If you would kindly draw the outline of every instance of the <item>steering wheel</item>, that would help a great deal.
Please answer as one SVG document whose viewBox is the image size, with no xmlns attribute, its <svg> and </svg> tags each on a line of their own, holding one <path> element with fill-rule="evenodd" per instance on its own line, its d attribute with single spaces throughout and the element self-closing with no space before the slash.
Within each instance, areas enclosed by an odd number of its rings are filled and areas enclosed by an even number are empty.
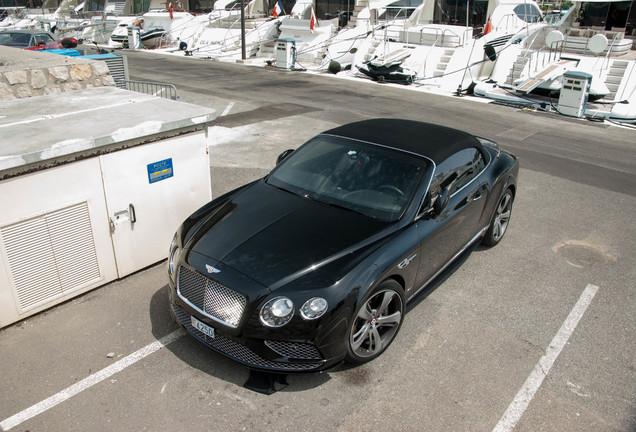
<svg viewBox="0 0 636 432">
<path fill-rule="evenodd" d="M 403 197 L 404 195 L 404 193 L 398 188 L 392 185 L 385 184 L 378 187 L 379 190 L 383 190 L 383 189 L 388 191 L 391 192 L 399 197 Z"/>
</svg>

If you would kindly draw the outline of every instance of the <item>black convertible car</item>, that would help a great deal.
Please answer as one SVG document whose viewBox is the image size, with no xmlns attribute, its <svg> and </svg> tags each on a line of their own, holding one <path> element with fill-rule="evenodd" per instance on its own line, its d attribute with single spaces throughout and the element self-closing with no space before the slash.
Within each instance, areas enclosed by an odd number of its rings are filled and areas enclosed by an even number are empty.
<svg viewBox="0 0 636 432">
<path fill-rule="evenodd" d="M 375 119 L 346 125 L 321 133 L 294 151 L 289 150 L 280 155 L 276 168 L 264 178 L 215 199 L 188 218 L 178 230 L 170 247 L 168 264 L 171 310 L 175 320 L 204 345 L 253 369 L 280 372 L 321 371 L 343 362 L 363 363 L 374 359 L 390 345 L 399 331 L 407 304 L 473 245 L 480 242 L 493 247 L 500 241 L 508 226 L 520 168 L 517 158 L 491 141 L 445 127 L 407 120 Z"/>
</svg>

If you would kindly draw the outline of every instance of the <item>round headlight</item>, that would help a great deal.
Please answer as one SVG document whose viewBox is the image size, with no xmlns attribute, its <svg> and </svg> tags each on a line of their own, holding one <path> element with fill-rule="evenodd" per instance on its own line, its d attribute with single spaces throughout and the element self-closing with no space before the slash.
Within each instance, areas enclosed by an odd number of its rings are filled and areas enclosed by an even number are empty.
<svg viewBox="0 0 636 432">
<path fill-rule="evenodd" d="M 171 250 L 168 263 L 168 267 L 169 273 L 170 275 L 174 275 L 175 271 L 175 266 L 177 258 L 178 252 L 179 247 L 175 247 Z"/>
<path fill-rule="evenodd" d="M 175 271 L 175 264 L 178 258 L 178 251 L 177 238 L 176 233 L 171 243 L 169 251 L 168 268 L 170 276 L 171 275 L 173 275 Z"/>
<path fill-rule="evenodd" d="M 323 315 L 327 311 L 328 305 L 326 300 L 319 297 L 315 297 L 305 302 L 300 310 L 301 315 L 304 319 L 309 320 L 317 319 Z"/>
<path fill-rule="evenodd" d="M 293 316 L 294 310 L 294 304 L 289 298 L 283 297 L 276 297 L 276 298 L 269 300 L 262 308 L 260 312 L 260 319 L 263 324 L 270 327 L 279 327 L 288 323 Z"/>
</svg>

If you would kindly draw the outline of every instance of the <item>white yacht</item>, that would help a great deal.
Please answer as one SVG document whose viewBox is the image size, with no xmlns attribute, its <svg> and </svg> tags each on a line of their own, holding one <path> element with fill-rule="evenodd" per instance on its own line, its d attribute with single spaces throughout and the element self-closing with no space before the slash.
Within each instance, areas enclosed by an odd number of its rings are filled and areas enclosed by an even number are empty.
<svg viewBox="0 0 636 432">
<path fill-rule="evenodd" d="M 590 103 L 588 107 L 589 115 L 632 121 L 636 118 L 636 52 L 632 49 L 636 31 L 634 27 L 636 11 L 633 0 L 626 1 L 577 2 L 567 12 L 558 14 L 558 19 L 541 23 L 518 32 L 501 51 L 489 79 L 478 83 L 475 88 L 475 94 L 502 101 L 521 104 L 537 104 L 533 94 L 547 95 L 550 101 L 559 97 L 566 73 L 584 73 L 592 76 L 588 97 Z"/>
<path fill-rule="evenodd" d="M 393 64 L 390 69 L 397 70 L 399 78 L 406 70 L 412 76 L 406 82 L 443 92 L 464 91 L 473 83 L 489 75 L 491 67 L 489 58 L 494 59 L 498 52 L 516 33 L 542 20 L 540 9 L 533 0 L 492 0 L 488 1 L 452 0 L 442 1 L 424 0 L 419 4 L 411 2 L 409 7 L 403 6 L 404 2 L 369 2 L 358 16 L 356 28 L 342 34 L 347 36 L 333 44 L 328 52 L 328 59 L 340 60 L 345 68 L 350 60 L 352 73 L 382 64 L 386 59 Z M 375 78 L 383 81 L 390 77 L 380 74 Z M 403 59 L 400 65 L 394 65 L 396 56 Z"/>
</svg>

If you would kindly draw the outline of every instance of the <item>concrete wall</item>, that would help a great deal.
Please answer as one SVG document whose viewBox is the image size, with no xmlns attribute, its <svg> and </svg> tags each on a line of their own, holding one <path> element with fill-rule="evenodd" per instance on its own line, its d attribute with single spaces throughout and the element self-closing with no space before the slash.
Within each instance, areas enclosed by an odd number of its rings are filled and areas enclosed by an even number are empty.
<svg viewBox="0 0 636 432">
<path fill-rule="evenodd" d="M 73 90 L 79 90 L 93 87 L 108 86 L 115 86 L 114 81 L 105 62 L 71 57 L 43 52 L 37 52 L 8 47 L 0 46 L 0 100 L 10 100 L 50 94 L 55 94 Z"/>
</svg>

